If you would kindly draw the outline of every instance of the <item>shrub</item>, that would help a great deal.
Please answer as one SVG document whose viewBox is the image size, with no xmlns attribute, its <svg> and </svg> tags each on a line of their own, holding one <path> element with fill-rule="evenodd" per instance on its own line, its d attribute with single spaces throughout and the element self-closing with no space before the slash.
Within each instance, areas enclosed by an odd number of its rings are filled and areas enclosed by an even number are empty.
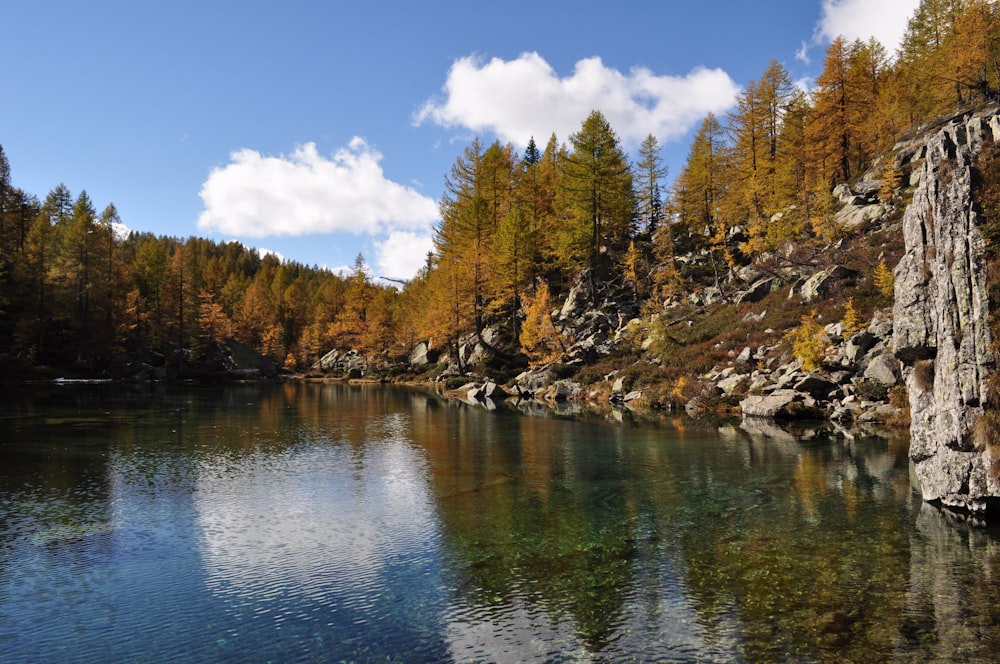
<svg viewBox="0 0 1000 664">
<path fill-rule="evenodd" d="M 857 310 L 854 304 L 853 296 L 848 298 L 847 302 L 845 305 L 844 313 L 842 321 L 846 337 L 849 337 L 863 328 L 863 323 Z"/>
<path fill-rule="evenodd" d="M 894 290 L 894 276 L 883 259 L 876 267 L 873 275 L 873 279 L 876 287 L 881 294 L 886 297 L 892 297 Z"/>
<path fill-rule="evenodd" d="M 827 340 L 823 327 L 819 324 L 817 311 L 813 310 L 810 315 L 802 316 L 800 326 L 789 333 L 788 337 L 792 344 L 793 353 L 797 360 L 801 362 L 805 371 L 815 371 L 819 369 L 825 354 Z"/>
<path fill-rule="evenodd" d="M 935 367 L 933 359 L 918 360 L 914 365 L 913 373 L 915 384 L 923 391 L 929 391 L 933 388 L 935 376 Z"/>
</svg>

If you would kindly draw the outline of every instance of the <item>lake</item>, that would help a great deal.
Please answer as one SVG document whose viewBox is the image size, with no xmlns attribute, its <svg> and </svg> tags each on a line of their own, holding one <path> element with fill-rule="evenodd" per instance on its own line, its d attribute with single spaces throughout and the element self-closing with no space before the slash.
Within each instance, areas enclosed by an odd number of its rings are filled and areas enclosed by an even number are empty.
<svg viewBox="0 0 1000 664">
<path fill-rule="evenodd" d="M 1000 536 L 992 529 L 973 527 L 922 502 L 910 476 L 905 437 L 847 436 L 816 430 L 749 430 L 682 419 L 640 423 L 628 415 L 559 417 L 547 412 L 493 411 L 405 389 L 334 384 L 282 384 L 202 387 L 79 385 L 37 387 L 4 397 L 0 418 L 0 659 L 4 662 L 211 662 L 840 661 L 994 661 L 1000 658 Z"/>
</svg>

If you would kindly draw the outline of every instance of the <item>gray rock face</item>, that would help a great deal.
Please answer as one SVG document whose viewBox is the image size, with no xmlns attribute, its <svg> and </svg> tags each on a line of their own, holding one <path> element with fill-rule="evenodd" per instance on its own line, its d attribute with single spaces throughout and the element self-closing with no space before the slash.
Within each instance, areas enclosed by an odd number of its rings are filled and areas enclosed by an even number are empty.
<svg viewBox="0 0 1000 664">
<path fill-rule="evenodd" d="M 908 389 L 912 416 L 910 452 L 924 499 L 977 512 L 985 510 L 988 497 L 1000 496 L 1000 484 L 990 476 L 988 453 L 973 448 L 970 434 L 987 400 L 987 375 L 994 369 L 987 323 L 988 309 L 984 247 L 970 193 L 972 160 L 984 138 L 1000 137 L 1000 118 L 996 115 L 955 119 L 928 140 L 915 194 L 903 217 L 905 253 L 895 270 L 895 291 L 893 345 L 895 355 L 903 364 L 903 375 Z"/>
</svg>

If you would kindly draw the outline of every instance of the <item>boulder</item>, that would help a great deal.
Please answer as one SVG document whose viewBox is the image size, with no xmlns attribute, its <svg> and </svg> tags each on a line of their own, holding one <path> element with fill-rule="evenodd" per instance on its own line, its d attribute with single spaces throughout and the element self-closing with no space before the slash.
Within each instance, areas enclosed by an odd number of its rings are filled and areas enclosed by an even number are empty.
<svg viewBox="0 0 1000 664">
<path fill-rule="evenodd" d="M 778 285 L 777 280 L 772 277 L 768 277 L 755 282 L 748 288 L 737 293 L 734 298 L 734 303 L 738 304 L 746 302 L 753 303 L 758 302 L 772 292 Z"/>
<path fill-rule="evenodd" d="M 749 385 L 749 377 L 742 374 L 733 374 L 724 378 L 717 383 L 717 387 L 726 395 L 730 395 L 739 390 L 741 386 Z"/>
<path fill-rule="evenodd" d="M 582 390 L 582 386 L 578 383 L 569 379 L 562 379 L 553 383 L 546 392 L 545 396 L 547 400 L 559 402 L 569 400 L 578 396 Z"/>
<path fill-rule="evenodd" d="M 793 390 L 784 389 L 775 391 L 769 395 L 752 395 L 747 397 L 740 402 L 743 417 L 748 418 L 752 417 L 774 419 L 807 418 L 821 415 L 813 399 L 807 395 Z"/>
<path fill-rule="evenodd" d="M 803 283 L 799 291 L 803 300 L 808 303 L 817 300 L 830 294 L 836 284 L 850 281 L 856 276 L 855 272 L 838 264 L 833 267 L 816 272 Z"/>
<path fill-rule="evenodd" d="M 422 367 L 427 365 L 430 361 L 428 356 L 429 350 L 429 345 L 426 341 L 422 341 L 414 346 L 409 356 L 409 364 L 413 367 Z"/>
<path fill-rule="evenodd" d="M 570 290 L 559 313 L 558 318 L 561 321 L 566 321 L 579 315 L 586 310 L 589 305 L 589 296 L 586 285 L 586 281 L 582 276 Z"/>
<path fill-rule="evenodd" d="M 536 369 L 523 372 L 515 378 L 515 388 L 521 396 L 534 396 L 540 394 L 551 384 L 553 376 L 551 372 L 547 369 Z"/>
<path fill-rule="evenodd" d="M 870 349 L 874 346 L 877 341 L 877 336 L 866 330 L 855 333 L 847 342 L 845 349 L 845 355 L 848 360 L 853 363 L 859 361 L 865 354 Z"/>
<path fill-rule="evenodd" d="M 868 365 L 863 374 L 863 377 L 876 382 L 887 387 L 891 387 L 899 383 L 901 379 L 898 360 L 887 351 L 875 357 Z"/>
<path fill-rule="evenodd" d="M 808 394 L 814 398 L 820 399 L 828 397 L 831 392 L 836 388 L 837 384 L 825 377 L 816 373 L 810 373 L 794 384 L 794 391 Z"/>
</svg>

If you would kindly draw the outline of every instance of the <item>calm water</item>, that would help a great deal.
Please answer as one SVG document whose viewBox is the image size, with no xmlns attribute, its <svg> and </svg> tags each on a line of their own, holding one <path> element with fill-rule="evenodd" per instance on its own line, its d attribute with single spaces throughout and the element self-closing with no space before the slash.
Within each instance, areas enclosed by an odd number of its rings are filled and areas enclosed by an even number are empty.
<svg viewBox="0 0 1000 664">
<path fill-rule="evenodd" d="M 333 385 L 285 385 L 200 389 L 69 386 L 7 397 L 0 413 L 0 658 L 3 662 L 678 661 L 993 661 L 1000 658 L 1000 538 L 992 531 L 969 528 L 922 504 L 910 484 L 904 440 L 815 436 L 803 439 L 686 423 L 652 425 L 491 412 L 401 390 Z"/>
</svg>

